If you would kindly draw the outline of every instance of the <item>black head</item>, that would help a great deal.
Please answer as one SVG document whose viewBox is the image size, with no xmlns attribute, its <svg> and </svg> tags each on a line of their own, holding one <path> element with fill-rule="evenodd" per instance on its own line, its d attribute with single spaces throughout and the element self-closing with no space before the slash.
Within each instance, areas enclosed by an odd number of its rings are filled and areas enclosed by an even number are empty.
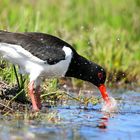
<svg viewBox="0 0 140 140">
<path fill-rule="evenodd" d="M 72 59 L 71 62 L 71 63 L 68 70 L 66 74 L 66 76 L 70 77 L 74 77 L 82 80 L 90 82 L 96 86 L 98 87 L 102 84 L 104 84 L 106 77 L 106 73 L 104 69 L 100 66 L 95 63 L 92 62 L 81 56 L 77 54 L 74 54 Z"/>
<path fill-rule="evenodd" d="M 68 71 L 67 71 L 65 76 L 78 78 L 79 79 L 90 82 L 93 84 L 98 87 L 105 102 L 110 106 L 110 102 L 111 103 L 107 92 L 106 89 L 105 85 L 104 85 L 106 78 L 106 73 L 104 69 L 102 67 L 95 63 L 88 60 L 81 56 L 76 53 L 75 54 L 74 52 L 73 57 L 70 64 Z"/>
<path fill-rule="evenodd" d="M 92 63 L 92 67 L 96 68 L 94 70 L 93 79 L 90 81 L 88 81 L 94 84 L 94 85 L 98 87 L 103 84 L 105 83 L 106 77 L 106 73 L 104 69 L 100 66 L 94 63 Z"/>
</svg>

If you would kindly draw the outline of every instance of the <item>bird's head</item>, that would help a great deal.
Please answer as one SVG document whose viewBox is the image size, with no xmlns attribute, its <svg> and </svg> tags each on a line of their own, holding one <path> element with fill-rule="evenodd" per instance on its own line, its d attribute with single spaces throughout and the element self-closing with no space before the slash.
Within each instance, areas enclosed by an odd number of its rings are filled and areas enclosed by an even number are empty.
<svg viewBox="0 0 140 140">
<path fill-rule="evenodd" d="M 103 84 L 105 83 L 106 77 L 106 72 L 104 68 L 96 64 L 97 63 L 90 62 L 90 64 L 88 70 L 87 77 L 88 81 L 92 83 L 93 84 L 98 87 Z"/>
<path fill-rule="evenodd" d="M 100 91 L 102 96 L 105 101 L 105 102 L 109 103 L 109 97 L 104 84 L 106 79 L 106 74 L 105 69 L 100 66 L 97 64 L 88 60 L 85 58 L 81 56 L 76 54 L 72 59 L 68 70 L 66 74 L 66 76 L 70 77 L 74 77 L 82 80 L 87 81 L 95 85 L 96 86 L 97 86 Z"/>
<path fill-rule="evenodd" d="M 105 83 L 106 79 L 106 73 L 105 69 L 98 65 L 94 63 L 92 63 L 92 67 L 94 67 L 94 72 L 90 75 L 93 75 L 94 78 L 89 80 L 89 82 L 93 83 L 96 87 L 97 86 L 100 91 L 103 98 L 106 103 L 110 104 L 110 100 L 107 92 L 106 89 Z"/>
</svg>

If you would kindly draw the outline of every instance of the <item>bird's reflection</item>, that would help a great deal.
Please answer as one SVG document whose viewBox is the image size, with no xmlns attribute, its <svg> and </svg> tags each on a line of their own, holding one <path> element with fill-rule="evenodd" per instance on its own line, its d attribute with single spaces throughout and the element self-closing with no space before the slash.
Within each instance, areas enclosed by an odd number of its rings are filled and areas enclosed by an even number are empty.
<svg viewBox="0 0 140 140">
<path fill-rule="evenodd" d="M 109 125 L 109 122 L 110 118 L 114 117 L 115 115 L 115 113 L 110 113 L 106 112 L 108 113 L 102 112 L 103 114 L 103 118 L 102 116 L 99 120 L 99 123 L 97 125 L 98 128 L 103 129 L 107 129 Z"/>
</svg>

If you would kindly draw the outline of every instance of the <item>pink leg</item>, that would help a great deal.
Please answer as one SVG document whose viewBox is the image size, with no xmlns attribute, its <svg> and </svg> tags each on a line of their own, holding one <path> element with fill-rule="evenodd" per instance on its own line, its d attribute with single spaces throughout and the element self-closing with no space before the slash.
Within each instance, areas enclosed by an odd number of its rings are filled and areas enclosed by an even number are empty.
<svg viewBox="0 0 140 140">
<path fill-rule="evenodd" d="M 41 93 L 40 86 L 37 86 L 35 93 L 36 92 L 37 105 L 39 108 L 40 110 L 41 106 L 41 102 L 40 97 Z"/>
<path fill-rule="evenodd" d="M 39 111 L 41 107 L 40 96 L 39 87 L 38 89 L 37 87 L 37 92 L 39 92 L 39 93 L 35 93 L 34 86 L 34 81 L 32 81 L 31 83 L 30 81 L 29 88 L 29 93 L 31 100 L 33 108 L 33 110 L 38 111 Z"/>
</svg>

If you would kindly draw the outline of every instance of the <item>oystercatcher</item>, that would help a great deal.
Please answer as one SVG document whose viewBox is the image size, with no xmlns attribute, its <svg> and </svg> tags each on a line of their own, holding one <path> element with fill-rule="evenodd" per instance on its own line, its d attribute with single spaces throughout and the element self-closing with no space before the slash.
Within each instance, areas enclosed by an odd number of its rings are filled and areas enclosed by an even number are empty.
<svg viewBox="0 0 140 140">
<path fill-rule="evenodd" d="M 64 41 L 54 36 L 48 34 L 33 32 L 16 33 L 14 32 L 0 31 L 0 53 L 3 57 L 5 59 L 9 61 L 14 64 L 18 64 L 20 72 L 23 73 L 29 74 L 30 81 L 29 86 L 29 94 L 31 99 L 32 105 L 34 110 L 38 111 L 41 107 L 40 94 L 40 84 L 42 80 L 42 79 L 50 77 L 72 77 L 80 79 L 86 81 L 90 82 L 99 88 L 100 91 L 104 100 L 107 104 L 110 104 L 110 100 L 104 84 L 105 82 L 106 77 L 106 73 L 104 69 L 102 67 L 95 63 L 88 60 L 82 56 L 78 54 L 74 48 L 70 45 Z"/>
</svg>

